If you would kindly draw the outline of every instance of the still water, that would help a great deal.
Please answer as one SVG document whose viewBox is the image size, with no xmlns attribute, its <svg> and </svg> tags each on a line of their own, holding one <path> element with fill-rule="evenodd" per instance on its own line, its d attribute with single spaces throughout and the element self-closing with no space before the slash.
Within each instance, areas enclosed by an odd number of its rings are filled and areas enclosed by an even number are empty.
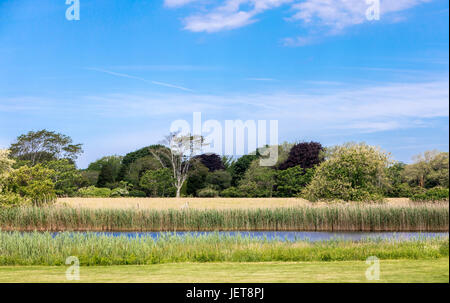
<svg viewBox="0 0 450 303">
<path fill-rule="evenodd" d="M 403 240 L 407 240 L 442 237 L 449 237 L 449 232 L 293 232 L 271 231 L 253 232 L 243 231 L 241 232 L 167 232 L 163 233 L 159 232 L 99 232 L 95 234 L 110 236 L 112 237 L 125 236 L 130 238 L 143 237 L 150 237 L 157 239 L 163 235 L 174 235 L 181 236 L 190 235 L 194 236 L 199 235 L 204 235 L 217 234 L 225 236 L 239 236 L 270 240 L 293 241 L 303 240 L 308 241 L 326 241 L 336 239 L 354 241 L 358 241 L 366 239 L 382 239 Z"/>
</svg>

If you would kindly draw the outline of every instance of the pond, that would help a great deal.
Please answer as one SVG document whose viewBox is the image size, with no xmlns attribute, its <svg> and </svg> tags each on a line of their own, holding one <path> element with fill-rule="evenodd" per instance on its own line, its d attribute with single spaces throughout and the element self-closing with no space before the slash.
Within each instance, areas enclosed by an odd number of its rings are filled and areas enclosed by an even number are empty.
<svg viewBox="0 0 450 303">
<path fill-rule="evenodd" d="M 324 241 L 336 239 L 354 241 L 360 241 L 366 239 L 377 239 L 408 240 L 428 238 L 446 237 L 450 236 L 448 232 L 293 232 L 271 231 L 253 232 L 243 231 L 241 232 L 167 232 L 163 233 L 159 232 L 97 232 L 97 234 L 109 236 L 113 237 L 124 236 L 131 238 L 142 237 L 151 237 L 155 239 L 167 234 L 180 236 L 189 235 L 202 235 L 217 234 L 227 236 L 236 236 L 240 235 L 244 237 L 249 237 L 262 239 L 288 241 L 295 241 L 302 240 L 314 242 L 317 241 Z"/>
</svg>

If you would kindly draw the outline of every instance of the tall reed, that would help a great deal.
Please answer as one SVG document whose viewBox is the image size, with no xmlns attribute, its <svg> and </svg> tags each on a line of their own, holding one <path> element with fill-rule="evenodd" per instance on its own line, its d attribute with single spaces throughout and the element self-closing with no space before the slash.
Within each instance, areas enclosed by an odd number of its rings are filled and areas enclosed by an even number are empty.
<svg viewBox="0 0 450 303">
<path fill-rule="evenodd" d="M 287 231 L 449 231 L 449 210 L 448 203 L 443 204 L 423 204 L 412 206 L 367 205 L 332 205 L 324 207 L 307 207 L 264 209 L 190 210 L 186 211 L 177 210 L 125 209 L 98 209 L 76 208 L 34 207 L 0 209 L 0 228 L 4 230 L 43 231 L 187 231 L 209 231 L 222 230 L 229 231 L 246 230 L 253 231 L 264 230 Z"/>
<path fill-rule="evenodd" d="M 70 256 L 76 256 L 79 260 L 81 265 L 110 265 L 133 264 L 149 264 L 175 262 L 257 262 L 280 261 L 316 261 L 365 260 L 370 256 L 376 256 L 380 259 L 426 259 L 448 257 L 449 253 L 449 242 L 448 237 L 408 240 L 404 241 L 396 240 L 365 240 L 358 242 L 335 240 L 320 242 L 294 241 L 284 241 L 252 238 L 240 235 L 234 236 L 215 233 L 206 235 L 186 235 L 182 236 L 163 234 L 157 241 L 150 236 L 131 238 L 124 236 L 114 237 L 90 232 L 86 233 L 73 233 L 65 232 L 57 234 L 33 232 L 29 233 L 13 232 L 0 232 L 0 265 L 64 265 L 66 259 Z"/>
</svg>

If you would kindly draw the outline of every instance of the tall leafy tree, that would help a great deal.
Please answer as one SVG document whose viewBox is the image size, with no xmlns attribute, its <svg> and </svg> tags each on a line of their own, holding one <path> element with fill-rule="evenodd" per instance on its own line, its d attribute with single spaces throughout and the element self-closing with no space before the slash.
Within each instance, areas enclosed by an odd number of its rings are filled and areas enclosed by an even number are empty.
<svg viewBox="0 0 450 303">
<path fill-rule="evenodd" d="M 71 144 L 73 143 L 72 139 L 68 136 L 51 131 L 49 131 L 45 130 L 31 131 L 26 134 L 20 135 L 10 147 L 11 152 L 11 156 L 21 160 L 29 160 L 32 166 L 46 161 L 66 158 L 74 161 L 82 151 L 82 144 Z"/>
<path fill-rule="evenodd" d="M 204 165 L 212 172 L 217 170 L 221 170 L 225 169 L 224 163 L 222 162 L 222 158 L 218 155 L 214 153 L 210 153 L 206 154 L 203 154 L 195 157 L 195 159 L 199 159 L 203 165 Z"/>
<path fill-rule="evenodd" d="M 43 166 L 56 172 L 50 177 L 55 185 L 55 191 L 58 196 L 73 196 L 79 188 L 85 186 L 87 182 L 83 180 L 81 172 L 77 170 L 75 164 L 67 159 L 61 159 L 47 162 L 43 164 Z"/>
<path fill-rule="evenodd" d="M 175 194 L 174 180 L 173 179 L 172 172 L 167 168 L 162 168 L 155 170 L 150 170 L 145 173 L 140 180 L 140 187 L 146 191 L 148 195 L 156 197 L 169 197 Z"/>
<path fill-rule="evenodd" d="M 109 187 L 107 186 L 115 182 L 113 166 L 112 167 L 111 163 L 105 163 L 102 167 L 102 168 L 99 175 L 97 183 L 97 187 Z"/>
<path fill-rule="evenodd" d="M 390 155 L 383 152 L 378 147 L 372 146 L 362 143 L 358 144 L 352 143 L 348 143 L 343 145 L 328 149 L 325 161 L 318 166 L 312 180 L 303 192 L 304 196 L 311 201 L 316 201 L 320 199 L 338 199 L 348 201 L 371 201 L 380 199 L 387 183 L 386 169 L 391 165 Z"/>
<path fill-rule="evenodd" d="M 161 148 L 155 151 L 151 150 L 150 151 L 160 162 L 163 167 L 171 168 L 174 179 L 174 185 L 176 188 L 176 196 L 178 199 L 181 195 L 181 190 L 188 176 L 188 174 L 191 164 L 191 160 L 201 151 L 202 147 L 206 145 L 202 136 L 187 134 L 189 135 L 184 135 L 177 133 L 171 133 L 162 142 L 165 148 Z M 169 161 L 170 165 L 165 164 Z"/>
<path fill-rule="evenodd" d="M 230 169 L 232 176 L 232 185 L 234 186 L 238 185 L 239 181 L 243 178 L 246 172 L 250 166 L 253 161 L 259 158 L 259 156 L 257 155 L 244 155 L 239 158 L 234 162 L 232 164 L 230 168 Z"/>
<path fill-rule="evenodd" d="M 287 169 L 292 167 L 299 166 L 304 169 L 312 168 L 313 167 L 321 162 L 321 152 L 324 150 L 321 144 L 317 142 L 303 142 L 295 145 L 290 149 L 289 155 L 286 161 L 280 164 L 278 168 L 281 170 Z"/>
<path fill-rule="evenodd" d="M 186 183 L 186 194 L 194 196 L 196 196 L 198 191 L 206 186 L 206 179 L 208 175 L 209 171 L 207 167 L 201 163 L 202 162 L 197 159 L 196 159 L 191 162 L 191 166 L 188 177 Z"/>
<path fill-rule="evenodd" d="M 440 152 L 436 150 L 432 151 L 427 151 L 414 157 L 414 163 L 406 166 L 404 170 L 403 175 L 408 182 L 412 185 L 427 188 L 431 188 L 436 186 L 449 187 L 449 152 Z"/>
</svg>

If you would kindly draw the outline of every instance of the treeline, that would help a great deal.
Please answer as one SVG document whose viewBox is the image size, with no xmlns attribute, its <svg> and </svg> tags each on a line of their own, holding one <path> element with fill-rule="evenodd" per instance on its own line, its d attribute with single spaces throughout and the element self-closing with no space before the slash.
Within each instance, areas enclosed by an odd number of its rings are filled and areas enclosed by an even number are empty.
<svg viewBox="0 0 450 303">
<path fill-rule="evenodd" d="M 389 155 L 378 148 L 361 143 L 352 143 L 326 148 L 317 142 L 282 143 L 278 147 L 279 161 L 272 167 L 259 166 L 261 155 L 257 152 L 237 158 L 212 154 L 202 154 L 183 161 L 189 161 L 189 168 L 181 192 L 181 196 L 206 197 L 303 197 L 311 201 L 323 200 L 374 201 L 389 197 L 409 197 L 415 200 L 448 200 L 449 174 L 449 152 L 429 151 L 415 157 L 413 165 L 392 161 Z M 90 164 L 87 169 L 76 169 L 75 160 L 82 151 L 82 144 L 73 144 L 68 136 L 44 130 L 19 136 L 8 150 L 0 150 L 0 205 L 17 205 L 23 203 L 31 203 L 38 205 L 52 201 L 57 197 L 175 197 L 174 174 L 167 159 L 156 157 L 157 152 L 168 148 L 162 145 L 148 146 L 122 156 L 106 156 Z"/>
</svg>

